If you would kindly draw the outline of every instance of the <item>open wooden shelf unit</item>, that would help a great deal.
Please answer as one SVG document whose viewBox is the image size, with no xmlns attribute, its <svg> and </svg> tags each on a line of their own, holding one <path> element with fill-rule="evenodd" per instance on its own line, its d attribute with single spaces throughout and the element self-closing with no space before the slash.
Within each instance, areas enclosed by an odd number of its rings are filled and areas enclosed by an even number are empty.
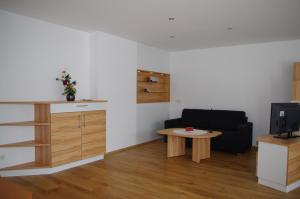
<svg viewBox="0 0 300 199">
<path fill-rule="evenodd" d="M 1 142 L 0 148 L 10 148 L 33 147 L 35 151 L 35 161 L 27 163 L 15 165 L 0 169 L 4 173 L 8 170 L 15 170 L 43 168 L 48 168 L 50 169 L 62 165 L 66 165 L 72 163 L 81 164 L 85 164 L 85 161 L 93 161 L 90 159 L 98 159 L 106 153 L 106 113 L 104 104 L 101 104 L 106 100 L 81 100 L 79 101 L 68 102 L 62 101 L 16 101 L 0 101 L 0 104 L 21 104 L 25 105 L 32 104 L 34 108 L 34 117 L 33 121 L 27 121 L 11 122 L 7 121 L 0 123 L 0 126 L 33 126 L 34 132 L 34 138 L 30 140 L 17 141 L 13 143 L 5 143 Z"/>
<path fill-rule="evenodd" d="M 3 144 L 0 145 L 0 148 L 25 147 L 35 147 L 35 165 L 39 165 L 45 167 L 50 167 L 51 160 L 50 159 L 51 148 L 50 147 L 51 142 L 50 127 L 51 122 L 50 115 L 50 104 L 46 103 L 44 104 L 40 103 L 28 102 L 2 101 L 0 101 L 0 104 L 34 104 L 34 121 L 30 121 L 10 122 L 0 123 L 0 126 L 34 126 L 34 140 L 23 141 L 19 142 Z M 15 166 L 21 166 L 26 164 L 17 165 Z"/>
</svg>

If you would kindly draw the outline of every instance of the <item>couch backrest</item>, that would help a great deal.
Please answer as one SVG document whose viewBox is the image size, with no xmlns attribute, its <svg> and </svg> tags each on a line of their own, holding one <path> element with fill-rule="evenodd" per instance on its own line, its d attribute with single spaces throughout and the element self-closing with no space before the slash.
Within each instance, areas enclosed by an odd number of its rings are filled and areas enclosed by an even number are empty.
<svg viewBox="0 0 300 199">
<path fill-rule="evenodd" d="M 196 128 L 209 128 L 210 124 L 210 119 L 209 114 L 210 116 L 210 110 L 200 109 L 184 109 L 182 112 L 182 121 L 183 125 L 188 126 L 192 126 Z"/>
<path fill-rule="evenodd" d="M 243 124 L 247 122 L 247 118 L 245 112 L 243 111 L 215 110 L 197 109 L 184 109 L 182 113 L 182 122 L 184 126 L 192 126 L 196 128 L 213 129 L 218 129 L 231 130 L 235 129 L 241 124 Z"/>
<path fill-rule="evenodd" d="M 210 114 L 210 127 L 212 128 L 219 129 L 230 130 L 237 129 L 238 126 L 247 122 L 247 119 L 244 111 L 237 111 L 219 110 L 212 110 Z"/>
</svg>

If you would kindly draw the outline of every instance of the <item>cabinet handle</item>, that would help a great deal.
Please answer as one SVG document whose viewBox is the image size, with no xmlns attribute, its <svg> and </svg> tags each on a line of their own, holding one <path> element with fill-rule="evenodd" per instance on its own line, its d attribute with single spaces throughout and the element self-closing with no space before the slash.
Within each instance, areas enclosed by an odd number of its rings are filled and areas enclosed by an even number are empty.
<svg viewBox="0 0 300 199">
<path fill-rule="evenodd" d="M 75 107 L 87 107 L 89 105 L 78 105 Z"/>
<path fill-rule="evenodd" d="M 78 119 L 79 123 L 78 124 L 78 128 L 81 128 L 81 115 L 78 115 Z"/>
<path fill-rule="evenodd" d="M 86 125 L 86 115 L 84 113 L 84 128 Z"/>
</svg>

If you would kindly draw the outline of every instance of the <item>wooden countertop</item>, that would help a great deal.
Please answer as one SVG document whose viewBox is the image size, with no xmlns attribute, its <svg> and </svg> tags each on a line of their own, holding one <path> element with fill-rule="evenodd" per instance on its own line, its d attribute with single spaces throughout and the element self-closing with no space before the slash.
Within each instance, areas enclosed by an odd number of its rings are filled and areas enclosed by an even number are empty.
<svg viewBox="0 0 300 199">
<path fill-rule="evenodd" d="M 289 147 L 290 146 L 297 144 L 300 144 L 300 137 L 298 138 L 284 139 L 274 138 L 274 135 L 265 135 L 261 136 L 258 136 L 257 139 L 258 142 L 263 142 L 267 143 L 280 145 Z M 299 131 L 298 133 L 293 133 L 296 135 L 300 135 Z"/>
<path fill-rule="evenodd" d="M 183 129 L 181 128 L 169 128 L 171 129 L 166 129 L 158 130 L 157 133 L 163 135 L 171 135 L 180 137 L 191 138 L 210 138 L 218 136 L 222 134 L 221 132 L 217 131 L 212 131 L 210 134 L 209 131 L 206 132 L 208 132 L 207 134 L 199 135 L 194 135 L 182 134 L 178 134 L 174 133 L 174 130 L 179 129 Z"/>
<path fill-rule="evenodd" d="M 5 100 L 7 101 L 1 100 L 0 99 L 0 104 L 54 104 L 71 103 L 104 103 L 108 101 L 106 100 L 79 100 L 73 101 L 59 100 L 43 101 L 15 101 L 11 100 L 13 101 Z"/>
</svg>

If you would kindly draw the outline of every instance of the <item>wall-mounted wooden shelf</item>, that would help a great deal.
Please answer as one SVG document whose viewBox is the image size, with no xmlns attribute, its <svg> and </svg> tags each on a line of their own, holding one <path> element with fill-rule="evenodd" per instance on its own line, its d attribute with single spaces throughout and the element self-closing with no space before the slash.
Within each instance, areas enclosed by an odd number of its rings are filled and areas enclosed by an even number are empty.
<svg viewBox="0 0 300 199">
<path fill-rule="evenodd" d="M 23 121 L 21 122 L 14 122 L 0 123 L 0 126 L 48 126 L 51 124 L 49 123 L 40 122 L 30 121 Z"/>
<path fill-rule="evenodd" d="M 35 140 L 29 140 L 31 141 L 18 142 L 14 143 L 4 144 L 0 145 L 0 147 L 39 147 L 50 146 L 50 144 L 40 143 L 33 141 Z"/>
<path fill-rule="evenodd" d="M 152 103 L 165 102 L 169 102 L 170 100 L 170 74 L 155 72 L 153 71 L 137 70 L 137 103 Z M 151 77 L 155 77 L 158 81 L 157 82 L 153 82 L 149 81 L 150 76 Z"/>
</svg>

